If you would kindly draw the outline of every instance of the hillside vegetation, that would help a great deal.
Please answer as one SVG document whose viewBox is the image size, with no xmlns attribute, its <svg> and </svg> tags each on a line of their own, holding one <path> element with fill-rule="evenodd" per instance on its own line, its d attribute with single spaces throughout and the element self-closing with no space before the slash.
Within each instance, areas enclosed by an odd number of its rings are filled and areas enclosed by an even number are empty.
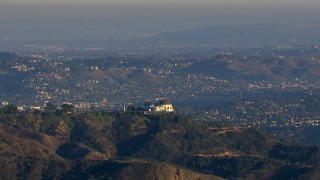
<svg viewBox="0 0 320 180">
<path fill-rule="evenodd" d="M 87 179 L 115 179 L 154 179 L 218 179 L 218 177 L 227 178 L 266 179 L 273 178 L 318 179 L 320 172 L 320 147 L 309 147 L 271 137 L 255 129 L 238 127 L 222 127 L 214 123 L 200 122 L 195 121 L 190 117 L 173 114 L 152 114 L 146 115 L 142 114 L 119 112 L 101 112 L 73 113 L 62 112 L 18 114 L 7 112 L 1 115 L 0 133 L 1 137 L 0 146 L 1 159 L 0 172 L 2 179 L 12 179 L 26 177 L 39 179 L 44 178 L 61 178 L 76 179 L 80 177 Z"/>
</svg>

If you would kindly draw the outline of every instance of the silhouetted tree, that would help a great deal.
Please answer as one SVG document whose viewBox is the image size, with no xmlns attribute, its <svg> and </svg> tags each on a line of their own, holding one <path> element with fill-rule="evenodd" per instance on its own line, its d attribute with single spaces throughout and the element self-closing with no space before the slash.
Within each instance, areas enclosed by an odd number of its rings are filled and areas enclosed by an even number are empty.
<svg viewBox="0 0 320 180">
<path fill-rule="evenodd" d="M 51 113 L 55 112 L 57 109 L 57 107 L 53 104 L 49 102 L 48 102 L 45 107 L 46 112 Z"/>
<path fill-rule="evenodd" d="M 9 105 L 5 106 L 2 108 L 3 114 L 7 114 L 11 115 L 19 113 L 18 112 L 18 110 L 16 105 Z"/>
<path fill-rule="evenodd" d="M 61 107 L 62 112 L 65 113 L 73 113 L 74 111 L 74 106 L 70 104 L 63 104 Z"/>
</svg>

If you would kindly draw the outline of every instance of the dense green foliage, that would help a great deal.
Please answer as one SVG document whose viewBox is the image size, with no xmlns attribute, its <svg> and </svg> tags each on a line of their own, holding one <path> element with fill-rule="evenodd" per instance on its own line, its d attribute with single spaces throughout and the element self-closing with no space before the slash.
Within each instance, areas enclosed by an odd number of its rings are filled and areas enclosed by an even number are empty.
<svg viewBox="0 0 320 180">
<path fill-rule="evenodd" d="M 14 115 L 18 113 L 17 106 L 15 105 L 8 105 L 6 106 L 5 106 L 1 108 L 0 109 L 0 115 Z"/>
</svg>

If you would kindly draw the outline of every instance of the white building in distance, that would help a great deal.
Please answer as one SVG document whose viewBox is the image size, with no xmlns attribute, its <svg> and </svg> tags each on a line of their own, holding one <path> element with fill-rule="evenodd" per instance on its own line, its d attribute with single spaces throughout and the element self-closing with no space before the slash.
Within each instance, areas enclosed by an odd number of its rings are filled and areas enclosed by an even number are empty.
<svg viewBox="0 0 320 180">
<path fill-rule="evenodd" d="M 158 112 L 174 112 L 174 109 L 172 104 L 170 100 L 165 98 L 156 98 L 154 102 L 149 100 L 148 99 L 145 103 L 145 110 L 149 111 Z"/>
</svg>

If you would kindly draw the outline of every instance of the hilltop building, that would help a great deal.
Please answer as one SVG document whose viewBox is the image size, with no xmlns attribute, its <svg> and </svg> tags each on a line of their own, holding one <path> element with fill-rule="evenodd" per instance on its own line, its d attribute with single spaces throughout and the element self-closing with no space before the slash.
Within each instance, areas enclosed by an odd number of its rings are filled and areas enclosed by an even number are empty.
<svg viewBox="0 0 320 180">
<path fill-rule="evenodd" d="M 3 101 L 2 104 L 2 106 L 6 106 L 9 105 L 8 101 Z"/>
<path fill-rule="evenodd" d="M 165 98 L 156 98 L 155 101 L 147 100 L 145 103 L 145 110 L 149 111 L 158 112 L 174 112 L 174 109 L 172 104 L 170 100 Z"/>
</svg>

